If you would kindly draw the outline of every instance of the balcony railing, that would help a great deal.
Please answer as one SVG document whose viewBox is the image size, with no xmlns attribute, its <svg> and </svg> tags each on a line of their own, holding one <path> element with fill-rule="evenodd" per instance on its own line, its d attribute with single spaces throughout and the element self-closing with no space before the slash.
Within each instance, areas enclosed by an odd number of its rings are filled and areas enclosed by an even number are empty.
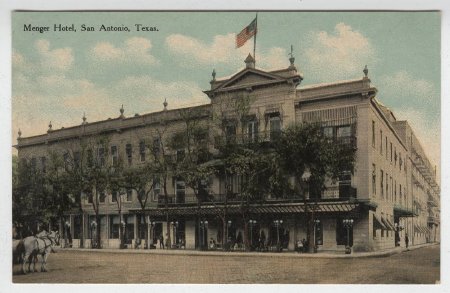
<svg viewBox="0 0 450 293">
<path fill-rule="evenodd" d="M 349 185 L 342 185 L 340 186 L 336 186 L 330 187 L 323 191 L 320 197 L 306 196 L 306 201 L 314 201 L 318 200 L 322 201 L 333 200 L 346 200 L 357 197 L 357 189 Z M 205 204 L 209 203 L 222 204 L 226 202 L 230 204 L 237 203 L 241 203 L 248 200 L 239 193 L 230 193 L 228 194 L 216 194 L 202 197 L 201 203 Z M 180 195 L 171 194 L 167 196 L 167 202 L 169 206 L 188 205 L 194 205 L 198 203 L 198 199 L 196 195 L 192 194 Z M 251 203 L 260 202 L 258 203 L 269 202 L 299 202 L 305 200 L 302 195 L 287 195 L 280 197 L 274 197 L 274 196 L 258 199 L 250 199 Z M 158 195 L 158 205 L 162 208 L 165 204 L 165 195 Z"/>
</svg>

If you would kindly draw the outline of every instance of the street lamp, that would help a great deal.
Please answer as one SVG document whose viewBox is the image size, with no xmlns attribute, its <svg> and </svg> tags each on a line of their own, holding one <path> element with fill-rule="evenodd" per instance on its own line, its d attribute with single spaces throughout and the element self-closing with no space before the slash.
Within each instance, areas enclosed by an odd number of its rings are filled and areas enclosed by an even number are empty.
<svg viewBox="0 0 450 293">
<path fill-rule="evenodd" d="M 352 253 L 351 252 L 350 242 L 349 235 L 350 228 L 353 226 L 354 220 L 352 219 L 344 219 L 343 222 L 344 227 L 347 229 L 347 244 L 345 249 L 345 253 L 348 254 Z"/>
<path fill-rule="evenodd" d="M 254 225 L 258 222 L 255 220 L 250 219 L 249 221 L 250 227 L 250 249 L 252 249 L 253 245 L 253 225 Z"/>
<path fill-rule="evenodd" d="M 314 222 L 313 240 L 313 243 L 314 247 L 313 245 L 314 252 L 317 252 L 316 235 L 316 233 L 317 225 L 321 224 L 319 219 L 315 219 Z"/>
<path fill-rule="evenodd" d="M 205 245 L 205 230 L 206 230 L 208 225 L 208 221 L 206 220 L 202 221 L 200 221 L 200 248 L 201 250 L 204 249 Z"/>
<path fill-rule="evenodd" d="M 283 221 L 284 220 L 274 220 L 274 223 L 277 229 L 277 250 L 281 251 L 280 240 L 279 231 L 279 227 L 282 225 Z"/>
</svg>

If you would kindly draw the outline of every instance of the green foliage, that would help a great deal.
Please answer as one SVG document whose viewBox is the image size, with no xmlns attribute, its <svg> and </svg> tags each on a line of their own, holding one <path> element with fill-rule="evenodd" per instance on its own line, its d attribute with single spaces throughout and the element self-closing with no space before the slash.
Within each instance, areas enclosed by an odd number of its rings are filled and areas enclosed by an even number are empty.
<svg viewBox="0 0 450 293">
<path fill-rule="evenodd" d="M 284 131 L 275 146 L 277 152 L 282 160 L 282 167 L 296 179 L 296 191 L 303 195 L 306 187 L 305 184 L 319 192 L 324 189 L 326 178 L 330 178 L 335 182 L 343 171 L 349 171 L 353 173 L 354 169 L 356 149 L 349 144 L 345 143 L 341 143 L 324 136 L 320 126 L 316 124 L 297 124 L 289 127 Z"/>
</svg>

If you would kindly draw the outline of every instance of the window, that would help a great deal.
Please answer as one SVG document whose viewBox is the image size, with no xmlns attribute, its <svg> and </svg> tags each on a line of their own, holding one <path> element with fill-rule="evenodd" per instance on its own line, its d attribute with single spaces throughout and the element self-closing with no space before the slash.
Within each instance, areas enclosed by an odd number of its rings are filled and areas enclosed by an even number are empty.
<svg viewBox="0 0 450 293">
<path fill-rule="evenodd" d="M 176 203 L 184 203 L 185 201 L 185 182 L 181 180 L 177 180 L 176 183 Z"/>
<path fill-rule="evenodd" d="M 348 124 L 347 126 L 343 126 L 337 127 L 336 135 L 338 137 L 336 138 L 349 137 L 351 136 L 351 128 Z"/>
<path fill-rule="evenodd" d="M 74 166 L 75 168 L 79 168 L 81 163 L 81 155 L 79 151 L 73 153 L 74 159 Z"/>
<path fill-rule="evenodd" d="M 185 156 L 185 151 L 184 149 L 180 149 L 176 151 L 176 159 L 178 163 L 182 162 L 184 160 Z"/>
<path fill-rule="evenodd" d="M 111 146 L 111 158 L 112 166 L 118 166 L 119 161 L 118 154 L 118 150 L 117 146 Z"/>
<path fill-rule="evenodd" d="M 117 200 L 119 192 L 117 191 L 113 191 L 112 194 L 112 202 L 117 202 Z"/>
<path fill-rule="evenodd" d="M 104 203 L 106 199 L 106 193 L 107 192 L 104 191 L 100 192 L 99 199 L 101 203 Z"/>
<path fill-rule="evenodd" d="M 90 169 L 93 165 L 93 151 L 90 149 L 88 149 L 87 152 L 87 165 Z"/>
<path fill-rule="evenodd" d="M 105 161 L 105 149 L 103 147 L 99 147 L 98 150 L 98 162 L 100 167 L 104 167 L 106 162 Z"/>
<path fill-rule="evenodd" d="M 334 131 L 333 127 L 324 127 L 323 129 L 323 133 L 325 137 L 329 138 L 333 138 L 334 137 L 334 133 L 333 129 Z"/>
<path fill-rule="evenodd" d="M 374 164 L 372 164 L 373 169 L 372 170 L 372 192 L 375 196 L 376 194 L 376 165 Z"/>
<path fill-rule="evenodd" d="M 403 185 L 399 184 L 399 194 L 400 204 L 402 204 L 403 197 L 402 194 L 402 186 Z"/>
<path fill-rule="evenodd" d="M 154 156 L 158 156 L 160 152 L 160 147 L 161 143 L 159 138 L 157 138 L 153 140 L 153 152 Z"/>
<path fill-rule="evenodd" d="M 247 137 L 249 142 L 255 142 L 257 138 L 258 130 L 258 126 L 257 121 L 253 120 L 247 122 Z"/>
<path fill-rule="evenodd" d="M 270 139 L 277 139 L 279 136 L 281 132 L 281 120 L 279 114 L 276 116 L 274 116 L 270 117 L 269 123 L 270 135 Z"/>
<path fill-rule="evenodd" d="M 402 169 L 403 161 L 402 156 L 400 151 L 399 154 L 399 168 L 400 172 Z"/>
<path fill-rule="evenodd" d="M 380 186 L 381 196 L 384 197 L 384 171 L 382 170 L 380 170 Z"/>
<path fill-rule="evenodd" d="M 388 159 L 388 148 L 387 135 L 385 138 L 385 147 L 386 159 Z"/>
<path fill-rule="evenodd" d="M 126 153 L 128 164 L 131 165 L 132 163 L 132 145 L 130 144 L 126 144 Z"/>
<path fill-rule="evenodd" d="M 393 189 L 394 191 L 393 184 L 393 179 L 390 175 L 390 182 L 391 186 L 390 193 L 390 199 L 392 202 L 393 196 Z"/>
<path fill-rule="evenodd" d="M 323 245 L 323 224 L 321 221 L 315 224 L 315 244 L 318 245 Z"/>
<path fill-rule="evenodd" d="M 30 162 L 32 170 L 35 170 L 36 168 L 37 163 L 36 162 L 36 158 L 32 157 Z"/>
<path fill-rule="evenodd" d="M 69 152 L 68 154 L 67 152 L 63 154 L 63 158 L 64 168 L 66 170 L 68 170 L 69 166 Z M 34 159 L 35 161 L 34 157 L 32 160 Z M 33 163 L 32 166 L 33 168 Z"/>
<path fill-rule="evenodd" d="M 372 147 L 376 148 L 375 147 L 375 142 L 376 144 L 375 139 L 375 121 L 372 121 Z"/>
<path fill-rule="evenodd" d="M 383 132 L 384 131 L 380 130 L 380 153 L 382 156 L 383 152 Z"/>
<path fill-rule="evenodd" d="M 88 204 L 89 203 L 93 203 L 93 197 L 92 193 L 88 192 L 90 193 L 87 193 Z"/>
<path fill-rule="evenodd" d="M 388 200 L 389 196 L 389 180 L 387 172 L 386 174 L 386 197 Z"/>
<path fill-rule="evenodd" d="M 109 236 L 110 239 L 118 239 L 119 237 L 120 218 L 119 217 L 118 215 L 110 215 L 109 218 L 110 235 Z"/>
<path fill-rule="evenodd" d="M 46 173 L 47 169 L 46 157 L 41 157 L 41 168 L 43 173 Z"/>
<path fill-rule="evenodd" d="M 141 140 L 139 144 L 139 148 L 140 160 L 141 162 L 145 161 L 145 141 Z"/>
<path fill-rule="evenodd" d="M 397 183 L 395 179 L 394 182 L 394 202 L 397 202 Z"/>
<path fill-rule="evenodd" d="M 394 163 L 395 161 L 394 165 L 396 166 L 398 157 L 397 158 L 397 154 L 396 147 L 394 147 Z"/>
<path fill-rule="evenodd" d="M 229 142 L 234 142 L 236 137 L 236 127 L 235 123 L 231 122 L 228 122 L 225 128 L 226 141 Z"/>
<path fill-rule="evenodd" d="M 390 143 L 390 160 L 392 163 L 393 159 L 393 146 L 391 141 Z"/>
<path fill-rule="evenodd" d="M 131 202 L 132 200 L 132 189 L 127 189 L 126 193 L 127 197 L 126 196 L 126 201 Z"/>
<path fill-rule="evenodd" d="M 153 199 L 154 201 L 158 201 L 158 197 L 159 197 L 161 191 L 160 178 L 158 177 L 154 177 L 153 180 Z"/>
</svg>

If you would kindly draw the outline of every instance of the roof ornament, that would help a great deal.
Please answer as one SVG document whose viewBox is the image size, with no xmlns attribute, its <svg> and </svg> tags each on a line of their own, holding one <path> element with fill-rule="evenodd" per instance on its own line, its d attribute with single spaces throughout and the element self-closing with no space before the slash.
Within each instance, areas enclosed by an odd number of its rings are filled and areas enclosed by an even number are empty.
<svg viewBox="0 0 450 293">
<path fill-rule="evenodd" d="M 168 103 L 166 99 L 165 100 L 163 104 L 164 108 L 164 111 L 168 110 L 167 109 Z"/>
<path fill-rule="evenodd" d="M 216 73 L 215 69 L 213 69 L 212 74 L 212 79 L 213 77 L 212 81 L 215 81 L 216 79 Z"/>
<path fill-rule="evenodd" d="M 48 133 L 52 131 L 52 122 L 50 121 L 48 126 L 49 128 L 47 132 L 48 132 Z"/>
<path fill-rule="evenodd" d="M 246 65 L 246 68 L 253 68 L 254 70 L 255 66 L 255 60 L 251 54 L 249 53 L 247 57 L 244 61 Z"/>
<path fill-rule="evenodd" d="M 21 130 L 20 129 L 19 127 L 18 134 L 18 139 L 20 139 L 22 134 Z"/>
<path fill-rule="evenodd" d="M 86 121 L 87 119 L 85 115 L 85 112 L 83 112 L 83 114 L 82 121 L 83 119 L 82 125 L 86 124 L 87 122 Z"/>
<path fill-rule="evenodd" d="M 366 64 L 365 67 L 363 71 L 363 72 L 365 76 L 366 79 L 368 76 L 368 68 Z"/>
<path fill-rule="evenodd" d="M 293 51 L 293 45 L 291 45 L 291 49 L 290 53 L 287 54 L 290 55 L 289 62 L 290 60 L 290 66 L 294 66 L 295 56 L 294 58 Z"/>
<path fill-rule="evenodd" d="M 121 113 L 119 118 L 124 118 L 125 116 L 124 117 L 124 112 L 123 103 L 120 109 L 120 113 Z"/>
</svg>

